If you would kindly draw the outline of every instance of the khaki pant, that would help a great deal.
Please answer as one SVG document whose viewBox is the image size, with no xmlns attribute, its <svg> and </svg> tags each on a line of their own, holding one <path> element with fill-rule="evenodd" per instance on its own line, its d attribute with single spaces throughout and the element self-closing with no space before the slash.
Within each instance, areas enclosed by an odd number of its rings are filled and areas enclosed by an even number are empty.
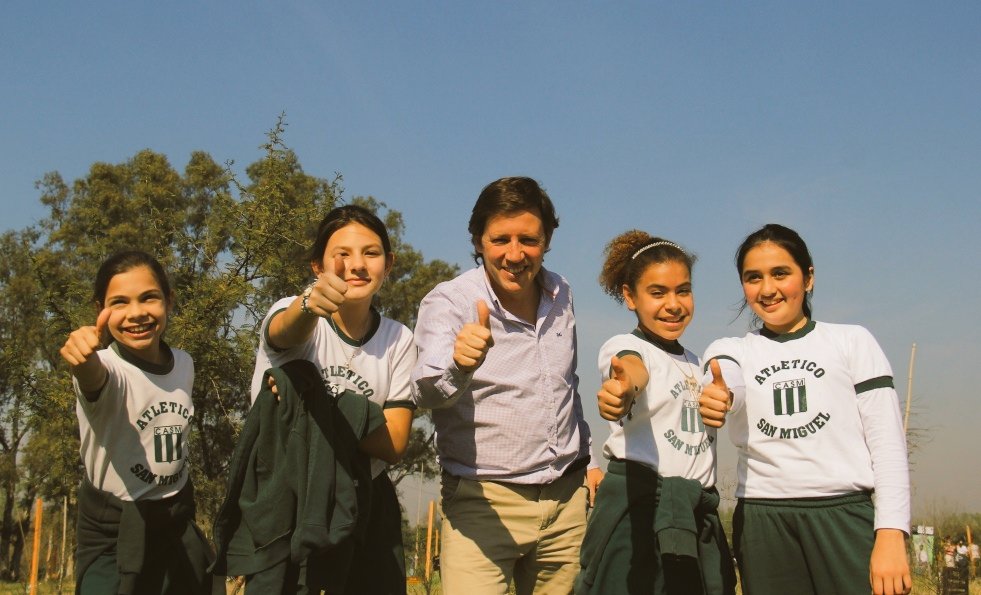
<svg viewBox="0 0 981 595">
<path fill-rule="evenodd" d="M 460 478 L 444 473 L 442 491 L 443 501 L 442 544 L 440 560 L 443 591 L 446 595 L 504 595 L 513 579 L 517 594 L 567 595 L 571 592 L 580 567 L 579 554 L 586 524 L 587 489 L 584 485 L 584 471 L 578 471 L 547 485 L 535 486 L 489 481 L 478 481 Z"/>
</svg>

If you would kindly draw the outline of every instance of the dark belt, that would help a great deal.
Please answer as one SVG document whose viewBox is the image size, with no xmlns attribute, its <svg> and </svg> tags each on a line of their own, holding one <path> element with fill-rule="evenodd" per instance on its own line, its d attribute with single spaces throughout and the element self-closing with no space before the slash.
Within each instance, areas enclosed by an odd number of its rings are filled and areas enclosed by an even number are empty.
<svg viewBox="0 0 981 595">
<path fill-rule="evenodd" d="M 586 468 L 590 461 L 590 456 L 585 456 L 574 461 L 565 469 L 561 476 L 562 477 L 566 477 Z"/>
<path fill-rule="evenodd" d="M 537 484 L 509 484 L 515 486 L 520 486 L 523 488 L 535 488 L 539 491 L 535 499 L 539 499 L 546 488 L 564 479 L 574 476 L 583 472 L 590 462 L 589 456 L 585 456 L 572 462 L 563 472 L 560 477 L 552 482 Z"/>
<path fill-rule="evenodd" d="M 564 470 L 559 479 L 566 478 L 584 470 L 588 465 L 591 459 L 588 455 L 575 460 Z M 506 480 L 492 479 L 475 478 L 475 481 L 489 481 L 516 486 L 544 488 L 554 482 L 535 484 L 527 484 L 511 482 Z M 443 469 L 442 474 L 459 479 L 461 478 Z"/>
</svg>

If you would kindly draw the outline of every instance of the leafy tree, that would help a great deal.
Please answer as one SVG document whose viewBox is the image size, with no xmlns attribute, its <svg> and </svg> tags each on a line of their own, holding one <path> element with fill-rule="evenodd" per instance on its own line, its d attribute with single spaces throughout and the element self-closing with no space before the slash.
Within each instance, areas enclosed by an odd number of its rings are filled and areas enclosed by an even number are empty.
<svg viewBox="0 0 981 595">
<path fill-rule="evenodd" d="M 15 521 L 17 502 L 16 488 L 21 477 L 17 464 L 30 427 L 30 405 L 45 393 L 49 376 L 38 363 L 39 329 L 45 324 L 36 303 L 38 288 L 30 257 L 36 234 L 29 230 L 24 232 L 8 232 L 0 236 L 0 361 L 0 494 L 3 498 L 3 510 L 0 519 L 0 576 L 9 579 L 17 578 L 17 565 L 11 563 L 13 542 L 17 532 Z"/>
<path fill-rule="evenodd" d="M 194 152 L 181 174 L 161 154 L 145 149 L 121 164 L 94 163 L 86 176 L 67 185 L 58 173 L 49 173 L 37 184 L 48 215 L 34 228 L 4 236 L 0 251 L 0 314 L 3 318 L 4 359 L 0 389 L 0 449 L 16 426 L 19 443 L 29 435 L 21 465 L 37 495 L 50 499 L 72 494 L 80 476 L 74 397 L 58 351 L 70 330 L 95 321 L 91 284 L 100 262 L 121 249 L 141 249 L 157 256 L 169 272 L 176 299 L 166 340 L 192 354 L 195 364 L 192 472 L 202 524 L 208 527 L 224 496 L 226 471 L 248 404 L 259 324 L 275 299 L 296 293 L 311 277 L 305 252 L 323 215 L 342 200 L 341 176 L 325 180 L 305 173 L 296 154 L 282 142 L 285 125 L 282 116 L 267 137 L 262 158 L 246 168 L 244 181 L 232 172 L 231 164 L 220 165 L 204 152 Z M 404 240 L 403 216 L 372 197 L 353 199 L 378 213 L 389 227 L 397 263 L 379 298 L 381 312 L 412 327 L 418 302 L 436 283 L 457 273 L 456 268 L 441 261 L 428 261 Z M 406 461 L 391 472 L 396 482 L 411 471 L 434 476 L 436 468 L 431 426 L 423 416 L 414 429 Z M 0 451 L 0 490 L 19 481 L 12 457 L 7 474 Z M 22 328 L 7 325 L 22 319 Z"/>
</svg>

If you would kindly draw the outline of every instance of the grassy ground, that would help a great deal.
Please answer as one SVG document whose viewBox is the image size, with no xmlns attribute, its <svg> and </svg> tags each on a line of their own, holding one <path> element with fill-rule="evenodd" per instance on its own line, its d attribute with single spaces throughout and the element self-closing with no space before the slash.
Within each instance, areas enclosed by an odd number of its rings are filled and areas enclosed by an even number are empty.
<svg viewBox="0 0 981 595">
<path fill-rule="evenodd" d="M 73 583 L 66 581 L 59 592 L 57 581 L 53 582 L 46 582 L 39 585 L 38 595 L 70 595 L 73 591 Z M 938 593 L 935 583 L 924 577 L 914 577 L 914 586 L 913 593 L 921 595 L 934 594 Z M 0 595 L 24 595 L 28 593 L 27 584 L 9 583 L 0 583 Z M 427 591 L 424 585 L 410 584 L 408 588 L 408 595 L 427 595 Z M 977 578 L 970 584 L 970 595 L 981 595 L 981 578 Z M 428 595 L 443 595 L 439 583 L 438 574 L 434 579 L 432 587 Z"/>
</svg>

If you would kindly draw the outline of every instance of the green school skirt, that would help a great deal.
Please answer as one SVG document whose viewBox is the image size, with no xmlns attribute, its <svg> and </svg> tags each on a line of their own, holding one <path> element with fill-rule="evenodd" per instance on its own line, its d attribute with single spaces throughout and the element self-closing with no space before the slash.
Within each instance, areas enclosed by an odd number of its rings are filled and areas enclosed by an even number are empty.
<svg viewBox="0 0 981 595">
<path fill-rule="evenodd" d="M 121 500 L 94 487 L 87 479 L 83 479 L 78 492 L 76 594 L 84 595 L 125 594 L 177 594 L 197 595 L 211 593 L 213 586 L 210 573 L 206 570 L 212 560 L 210 546 L 194 522 L 195 505 L 191 481 L 177 494 L 164 500 L 129 502 Z"/>
</svg>

